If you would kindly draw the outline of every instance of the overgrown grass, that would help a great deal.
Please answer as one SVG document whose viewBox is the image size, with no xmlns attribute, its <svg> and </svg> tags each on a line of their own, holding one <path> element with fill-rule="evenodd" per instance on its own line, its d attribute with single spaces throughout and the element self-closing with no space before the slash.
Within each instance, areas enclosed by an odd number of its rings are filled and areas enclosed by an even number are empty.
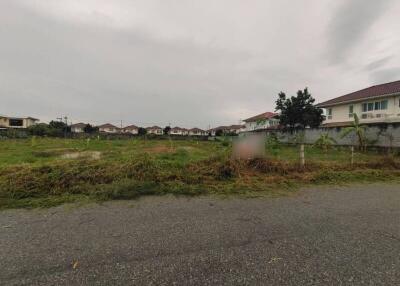
<svg viewBox="0 0 400 286">
<path fill-rule="evenodd" d="M 159 195 L 166 194 L 185 195 L 250 193 L 254 194 L 261 193 L 273 196 L 282 194 L 302 185 L 317 184 L 336 184 L 354 182 L 397 181 L 400 177 L 400 160 L 395 157 L 384 156 L 377 153 L 357 154 L 354 165 L 350 166 L 349 149 L 331 150 L 326 154 L 321 150 L 310 147 L 305 148 L 307 163 L 305 167 L 298 166 L 298 148 L 293 146 L 281 146 L 273 152 L 268 152 L 268 158 L 238 161 L 230 158 L 230 147 L 216 142 L 137 140 L 95 140 L 88 142 L 84 140 L 36 139 L 34 143 L 29 140 L 20 140 L 0 141 L 0 208 L 37 207 L 49 207 L 67 202 L 86 201 L 100 201 L 118 199 L 134 199 L 144 195 Z M 101 152 L 101 157 L 96 159 L 87 156 L 77 157 L 73 159 L 63 159 L 62 155 L 69 153 L 81 153 L 96 152 Z"/>
</svg>

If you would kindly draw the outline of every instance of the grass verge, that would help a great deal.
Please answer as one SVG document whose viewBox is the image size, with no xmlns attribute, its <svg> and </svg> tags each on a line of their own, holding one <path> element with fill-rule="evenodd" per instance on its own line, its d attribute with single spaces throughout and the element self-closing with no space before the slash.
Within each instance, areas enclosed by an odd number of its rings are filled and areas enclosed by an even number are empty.
<svg viewBox="0 0 400 286">
<path fill-rule="evenodd" d="M 222 154 L 194 162 L 186 159 L 188 155 L 186 151 L 178 150 L 177 152 L 164 155 L 162 160 L 145 153 L 120 161 L 95 160 L 83 159 L 68 161 L 55 161 L 40 165 L 13 165 L 0 168 L 0 208 L 25 208 L 50 207 L 65 203 L 81 201 L 100 201 L 130 199 L 135 199 L 142 196 L 170 194 L 192 196 L 208 194 L 242 194 L 252 196 L 260 194 L 271 196 L 278 196 L 291 193 L 302 186 L 321 184 L 335 184 L 367 182 L 400 181 L 400 163 L 391 157 L 383 157 L 372 162 L 359 163 L 353 166 L 336 163 L 319 163 L 311 162 L 304 167 L 300 167 L 296 162 L 273 159 L 233 160 L 226 155 Z"/>
</svg>

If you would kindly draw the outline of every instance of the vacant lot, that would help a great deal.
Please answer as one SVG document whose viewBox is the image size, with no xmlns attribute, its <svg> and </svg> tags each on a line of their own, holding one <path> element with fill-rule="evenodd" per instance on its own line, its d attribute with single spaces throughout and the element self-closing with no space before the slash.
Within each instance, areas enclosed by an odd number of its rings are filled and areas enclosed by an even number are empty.
<svg viewBox="0 0 400 286">
<path fill-rule="evenodd" d="M 306 147 L 306 166 L 301 168 L 298 162 L 299 154 L 297 146 L 266 145 L 267 158 L 241 161 L 230 159 L 231 146 L 225 142 L 153 140 L 134 139 L 128 140 L 93 140 L 33 138 L 28 140 L 0 140 L 0 208 L 51 206 L 66 202 L 120 199 L 129 199 L 144 195 L 164 194 L 166 193 L 192 195 L 211 193 L 227 194 L 236 193 L 251 195 L 278 195 L 293 190 L 293 187 L 306 184 L 337 183 L 356 181 L 368 181 L 397 180 L 400 176 L 400 162 L 398 157 L 385 155 L 374 152 L 356 154 L 354 166 L 350 166 L 350 153 L 348 148 L 334 149 L 326 152 L 311 146 Z"/>
</svg>

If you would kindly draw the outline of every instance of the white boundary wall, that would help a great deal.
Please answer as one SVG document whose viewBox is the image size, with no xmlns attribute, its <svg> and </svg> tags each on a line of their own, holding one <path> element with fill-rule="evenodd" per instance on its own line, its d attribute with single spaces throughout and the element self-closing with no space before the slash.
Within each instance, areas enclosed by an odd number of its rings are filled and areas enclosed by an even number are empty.
<svg viewBox="0 0 400 286">
<path fill-rule="evenodd" d="M 342 138 L 341 137 L 344 127 L 339 128 L 326 128 L 306 129 L 301 131 L 289 132 L 276 131 L 272 132 L 266 131 L 261 133 L 268 137 L 272 133 L 276 133 L 280 142 L 285 143 L 300 143 L 301 140 L 306 144 L 314 144 L 317 139 L 323 134 L 328 133 L 331 138 L 335 139 L 338 145 L 357 145 L 357 138 L 354 133 Z M 400 147 L 400 124 L 387 124 L 385 125 L 379 125 L 369 126 L 366 130 L 366 134 L 368 145 L 380 147 Z"/>
</svg>

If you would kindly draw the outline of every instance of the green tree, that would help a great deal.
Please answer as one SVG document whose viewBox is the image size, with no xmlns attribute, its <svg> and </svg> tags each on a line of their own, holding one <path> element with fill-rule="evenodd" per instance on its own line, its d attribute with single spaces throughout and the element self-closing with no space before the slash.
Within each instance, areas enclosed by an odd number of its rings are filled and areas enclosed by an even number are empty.
<svg viewBox="0 0 400 286">
<path fill-rule="evenodd" d="M 224 135 L 223 129 L 217 129 L 215 133 L 216 134 L 214 135 L 219 137 Z"/>
<path fill-rule="evenodd" d="M 141 127 L 139 127 L 138 131 L 138 135 L 142 135 L 143 136 L 147 134 L 147 130 L 145 128 Z"/>
<path fill-rule="evenodd" d="M 49 124 L 49 126 L 48 135 L 54 137 L 62 137 L 68 133 L 72 132 L 71 131 L 70 127 L 65 123 L 61 121 L 51 121 Z"/>
<path fill-rule="evenodd" d="M 166 126 L 163 130 L 163 132 L 165 135 L 169 135 L 171 130 L 171 127 L 170 126 Z"/>
<path fill-rule="evenodd" d="M 91 125 L 92 124 L 87 124 L 84 128 L 84 132 L 90 134 L 98 132 L 98 128 Z"/>
<path fill-rule="evenodd" d="M 336 140 L 334 138 L 330 137 L 328 133 L 323 133 L 325 134 L 321 134 L 319 138 L 315 141 L 314 146 L 321 148 L 326 152 L 324 153 L 326 153 L 328 149 L 332 147 L 332 145 L 336 144 Z"/>
<path fill-rule="evenodd" d="M 350 134 L 354 134 L 357 136 L 359 149 L 364 149 L 365 151 L 366 145 L 366 135 L 365 135 L 367 127 L 366 125 L 361 125 L 358 118 L 357 114 L 354 114 L 354 119 L 352 125 L 353 126 L 347 127 L 343 130 L 341 134 L 341 138 L 343 138 L 350 135 Z"/>
<path fill-rule="evenodd" d="M 29 127 L 27 129 L 28 134 L 34 136 L 45 136 L 49 134 L 49 126 L 45 123 L 38 123 L 40 124 L 36 124 Z"/>
<path fill-rule="evenodd" d="M 315 128 L 320 126 L 323 120 L 323 111 L 319 108 L 314 105 L 315 100 L 308 91 L 306 87 L 303 91 L 301 90 L 298 91 L 296 96 L 294 96 L 287 98 L 285 92 L 280 92 L 278 100 L 276 102 L 276 111 L 280 111 L 279 120 L 280 118 L 280 123 L 283 127 L 291 130 L 298 129 L 303 129 L 307 127 Z"/>
</svg>

